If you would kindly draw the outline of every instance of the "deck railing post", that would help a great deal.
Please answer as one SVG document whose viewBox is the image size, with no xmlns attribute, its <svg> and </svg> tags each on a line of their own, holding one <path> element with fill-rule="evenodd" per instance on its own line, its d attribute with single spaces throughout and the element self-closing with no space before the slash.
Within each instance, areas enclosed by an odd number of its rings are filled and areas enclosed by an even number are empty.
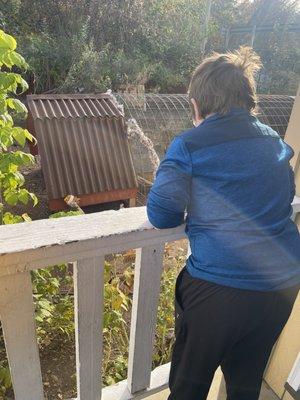
<svg viewBox="0 0 300 400">
<path fill-rule="evenodd" d="M 75 311 L 76 361 L 77 383 L 77 400 L 101 400 L 101 374 L 102 352 L 102 339 L 103 335 L 102 330 L 103 302 L 104 280 L 104 257 L 96 257 L 79 261 L 74 264 Z"/>
<path fill-rule="evenodd" d="M 164 250 L 164 244 L 153 247 L 146 247 L 137 250 L 135 268 L 135 275 L 130 338 L 128 376 L 128 387 L 131 393 L 135 393 L 149 387 L 151 374 L 153 346 L 157 316 L 157 312 Z"/>
<path fill-rule="evenodd" d="M 6 350 L 10 368 L 14 391 L 15 400 L 43 400 L 44 398 L 39 355 L 36 334 L 34 310 L 31 279 L 29 271 L 17 274 L 1 277 L 0 282 L 0 318 L 4 335 Z"/>
</svg>

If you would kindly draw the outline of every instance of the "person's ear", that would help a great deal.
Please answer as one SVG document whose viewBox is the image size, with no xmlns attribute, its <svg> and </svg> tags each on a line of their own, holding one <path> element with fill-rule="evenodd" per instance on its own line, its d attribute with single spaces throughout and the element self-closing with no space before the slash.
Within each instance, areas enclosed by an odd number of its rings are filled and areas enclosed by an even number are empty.
<svg viewBox="0 0 300 400">
<path fill-rule="evenodd" d="M 195 127 L 199 126 L 203 121 L 203 119 L 200 113 L 199 107 L 197 101 L 193 98 L 190 99 L 193 109 L 193 123 Z"/>
</svg>

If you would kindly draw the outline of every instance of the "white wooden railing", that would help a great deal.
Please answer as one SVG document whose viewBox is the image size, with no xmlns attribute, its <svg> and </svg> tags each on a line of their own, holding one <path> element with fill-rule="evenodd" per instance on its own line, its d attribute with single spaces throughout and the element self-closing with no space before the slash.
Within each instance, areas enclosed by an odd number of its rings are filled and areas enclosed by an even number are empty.
<svg viewBox="0 0 300 400">
<path fill-rule="evenodd" d="M 0 315 L 16 400 L 44 400 L 41 370 L 36 335 L 30 270 L 42 268 L 64 262 L 74 262 L 75 323 L 76 341 L 77 400 L 119 400 L 142 399 L 165 388 L 168 381 L 169 365 L 162 366 L 151 372 L 152 356 L 164 247 L 165 243 L 180 239 L 185 236 L 183 227 L 165 230 L 156 230 L 148 223 L 145 208 L 133 208 L 59 219 L 44 220 L 0 227 Z M 127 380 L 116 385 L 102 389 L 100 380 L 102 353 L 102 332 L 104 255 L 119 252 L 128 249 L 137 249 L 136 255 L 135 274 L 130 340 L 128 375 Z M 300 199 L 296 198 L 293 212 L 300 212 Z"/>
<path fill-rule="evenodd" d="M 143 398 L 166 387 L 168 378 L 168 365 L 159 368 L 151 373 L 152 354 L 164 248 L 164 244 L 184 237 L 184 227 L 160 231 L 156 230 L 147 222 L 145 208 L 132 208 L 53 220 L 45 220 L 0 227 L 0 315 L 11 372 L 16 400 L 40 400 L 44 399 L 39 356 L 36 338 L 30 270 L 53 265 L 64 262 L 74 262 L 75 323 L 76 341 L 77 395 L 79 400 L 125 400 L 135 398 Z M 138 249 L 136 253 L 135 276 L 131 325 L 128 374 L 127 381 L 101 390 L 101 384 L 102 332 L 104 255 L 132 248 Z"/>
</svg>

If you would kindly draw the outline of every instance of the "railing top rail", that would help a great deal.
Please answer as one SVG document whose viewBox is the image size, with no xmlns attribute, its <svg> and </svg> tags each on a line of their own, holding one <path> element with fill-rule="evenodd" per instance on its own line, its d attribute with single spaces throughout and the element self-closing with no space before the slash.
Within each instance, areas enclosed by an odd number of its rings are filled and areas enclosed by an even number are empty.
<svg viewBox="0 0 300 400">
<path fill-rule="evenodd" d="M 173 229 L 161 230 L 155 230 L 148 221 L 145 207 L 122 209 L 118 211 L 109 211 L 57 219 L 42 220 L 19 224 L 3 226 L 0 227 L 0 276 L 35 268 L 41 268 L 57 262 L 69 261 L 99 254 L 105 254 L 143 246 L 175 240 L 184 237 L 184 226 Z"/>
<path fill-rule="evenodd" d="M 118 210 L 120 211 L 109 211 L 59 219 L 42 220 L 12 225 L 0 226 L 0 276 L 6 275 L 36 268 L 41 268 L 57 263 L 82 259 L 88 256 L 104 255 L 110 253 L 121 251 L 131 248 L 138 248 L 147 245 L 154 245 L 164 242 L 173 241 L 184 237 L 184 226 L 173 229 L 159 230 L 154 229 L 148 221 L 145 207 Z M 300 212 L 300 197 L 296 196 L 293 202 L 294 213 Z"/>
</svg>

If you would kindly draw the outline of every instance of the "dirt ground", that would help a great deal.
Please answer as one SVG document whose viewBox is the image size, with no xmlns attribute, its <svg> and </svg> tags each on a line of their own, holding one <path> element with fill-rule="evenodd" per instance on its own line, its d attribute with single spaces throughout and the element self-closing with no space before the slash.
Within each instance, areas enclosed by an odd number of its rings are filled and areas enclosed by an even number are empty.
<svg viewBox="0 0 300 400">
<path fill-rule="evenodd" d="M 40 350 L 40 354 L 42 374 L 43 382 L 44 386 L 45 400 L 52 400 L 76 398 L 76 371 L 74 338 L 73 340 L 63 341 L 59 340 L 51 342 L 48 346 Z M 9 389 L 3 397 L 0 395 L 0 400 L 14 400 L 13 390 Z M 0 352 L 0 359 L 5 358 L 4 349 L 1 345 Z"/>
<path fill-rule="evenodd" d="M 11 211 L 12 213 L 19 214 L 27 213 L 33 220 L 48 218 L 51 213 L 48 207 L 48 201 L 47 197 L 46 188 L 43 175 L 40 164 L 37 160 L 37 163 L 34 165 L 22 168 L 20 172 L 24 175 L 25 181 L 25 186 L 29 191 L 33 193 L 37 196 L 39 201 L 37 205 L 33 207 L 32 203 L 25 205 L 19 204 L 16 206 L 10 208 L 10 210 L 8 206 L 8 211 Z"/>
</svg>

